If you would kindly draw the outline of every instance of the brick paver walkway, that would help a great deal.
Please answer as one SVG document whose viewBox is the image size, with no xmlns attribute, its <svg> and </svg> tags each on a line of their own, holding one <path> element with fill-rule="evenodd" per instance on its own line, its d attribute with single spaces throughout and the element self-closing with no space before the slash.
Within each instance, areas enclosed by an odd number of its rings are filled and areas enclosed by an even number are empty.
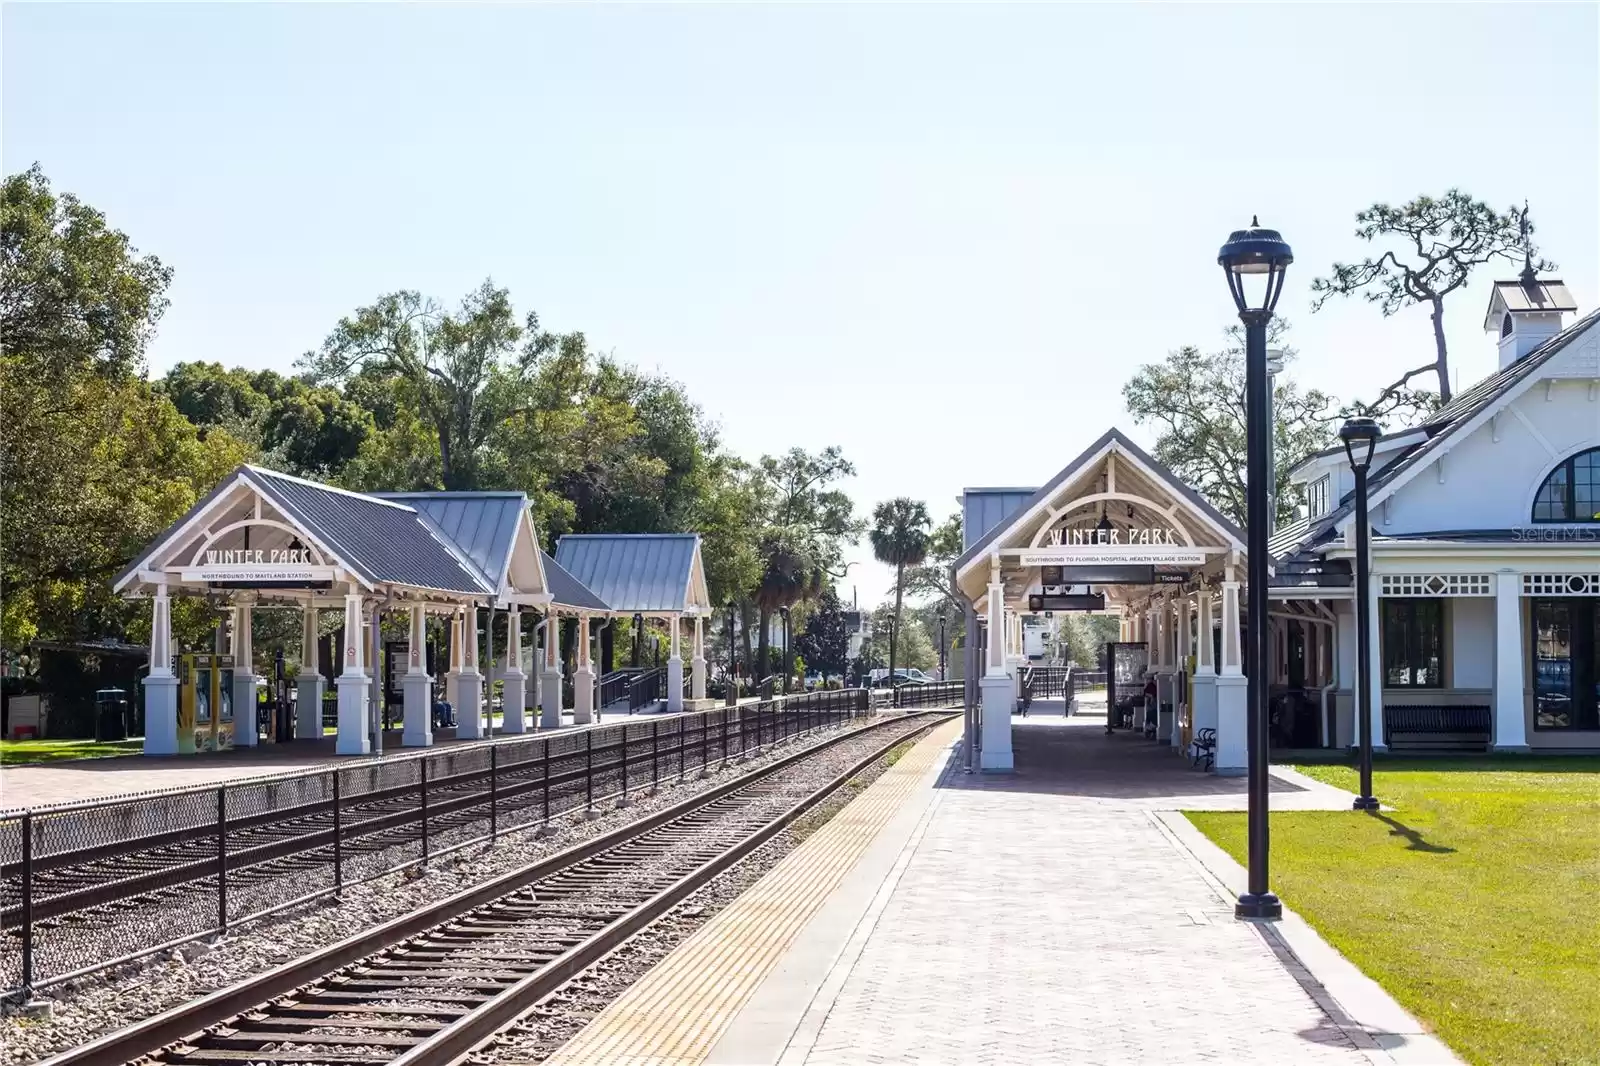
<svg viewBox="0 0 1600 1066">
<path fill-rule="evenodd" d="M 1175 836 L 1159 812 L 1195 806 L 1243 807 L 1243 781 L 1200 774 L 1170 751 L 1129 735 L 1102 736 L 1102 720 L 1035 717 L 1016 723 L 1017 774 L 968 776 L 927 756 L 951 734 L 931 738 L 752 889 L 696 933 L 551 1061 L 656 1066 L 856 1066 L 886 1064 L 1271 1064 L 1455 1062 L 1443 1049 L 1399 1048 L 1392 1056 L 1277 936 L 1232 918 L 1232 898 Z M 1291 774 L 1274 781 L 1273 805 L 1348 809 L 1350 795 Z M 1370 1016 L 1373 996 L 1389 1005 L 1390 1032 L 1412 1032 L 1403 1013 L 1373 985 L 1358 1013 Z M 847 826 L 857 867 L 842 879 L 837 872 Z M 859 832 L 867 815 L 883 828 L 865 849 Z M 886 820 L 885 801 L 892 797 L 901 810 Z"/>
</svg>

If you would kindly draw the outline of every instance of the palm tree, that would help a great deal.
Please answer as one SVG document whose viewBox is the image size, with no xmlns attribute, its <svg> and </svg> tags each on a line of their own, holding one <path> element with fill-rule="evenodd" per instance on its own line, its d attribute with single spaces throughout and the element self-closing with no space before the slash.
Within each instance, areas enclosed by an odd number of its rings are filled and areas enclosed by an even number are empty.
<svg viewBox="0 0 1600 1066">
<path fill-rule="evenodd" d="M 899 637 L 905 568 L 920 565 L 926 558 L 930 541 L 931 519 L 925 503 L 902 497 L 878 504 L 874 510 L 872 528 L 869 535 L 875 557 L 878 561 L 896 568 L 894 614 L 895 639 L 890 642 L 888 659 L 889 683 L 893 687 L 896 645 Z"/>
</svg>

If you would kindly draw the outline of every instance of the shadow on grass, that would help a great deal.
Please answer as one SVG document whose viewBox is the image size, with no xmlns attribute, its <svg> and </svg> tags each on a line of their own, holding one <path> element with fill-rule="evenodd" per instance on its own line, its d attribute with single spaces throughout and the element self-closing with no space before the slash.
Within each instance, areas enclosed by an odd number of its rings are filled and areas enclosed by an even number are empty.
<svg viewBox="0 0 1600 1066">
<path fill-rule="evenodd" d="M 1576 773 L 1600 773 L 1600 756 L 1585 754 L 1537 756 L 1507 754 L 1457 755 L 1435 757 L 1411 755 L 1398 756 L 1374 752 L 1374 766 L 1376 771 L 1465 772 Z M 1310 750 L 1285 753 L 1274 752 L 1271 760 L 1276 764 L 1290 764 L 1357 767 L 1355 759 L 1343 753 Z"/>
<path fill-rule="evenodd" d="M 1418 851 L 1435 854 L 1448 854 L 1455 853 L 1456 849 L 1430 843 L 1417 831 L 1394 818 L 1379 811 L 1368 811 L 1369 815 L 1391 827 L 1390 835 L 1402 837 L 1408 841 L 1408 850 Z"/>
</svg>

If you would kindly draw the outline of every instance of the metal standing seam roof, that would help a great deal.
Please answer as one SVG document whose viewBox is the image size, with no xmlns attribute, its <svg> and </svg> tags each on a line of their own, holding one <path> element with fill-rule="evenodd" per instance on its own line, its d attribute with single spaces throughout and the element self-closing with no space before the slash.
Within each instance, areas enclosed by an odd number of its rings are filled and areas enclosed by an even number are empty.
<svg viewBox="0 0 1600 1066">
<path fill-rule="evenodd" d="M 695 556 L 699 547 L 699 534 L 582 534 L 562 536 L 557 543 L 556 561 L 616 612 L 683 612 L 689 610 L 688 591 Z"/>
<path fill-rule="evenodd" d="M 964 490 L 962 497 L 962 518 L 963 550 L 969 548 L 994 527 L 1017 511 L 1036 492 L 1035 488 L 971 488 Z"/>
<path fill-rule="evenodd" d="M 372 493 L 375 497 L 404 503 L 421 512 L 480 571 L 480 575 L 498 592 L 502 585 L 521 519 L 528 506 L 526 494 L 514 491 L 493 492 L 420 492 Z"/>
<path fill-rule="evenodd" d="M 401 503 L 332 488 L 258 467 L 246 466 L 243 474 L 269 498 L 371 582 L 400 584 L 418 588 L 472 595 L 492 594 L 495 590 L 433 534 L 414 508 Z"/>
<path fill-rule="evenodd" d="M 553 606 L 600 612 L 610 612 L 610 607 L 541 548 L 540 552 Z"/>
</svg>

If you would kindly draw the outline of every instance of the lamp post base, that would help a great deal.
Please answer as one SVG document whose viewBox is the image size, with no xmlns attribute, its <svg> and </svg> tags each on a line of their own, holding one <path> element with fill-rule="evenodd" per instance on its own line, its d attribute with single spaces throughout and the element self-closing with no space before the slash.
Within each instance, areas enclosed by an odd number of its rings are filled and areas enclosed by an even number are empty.
<svg viewBox="0 0 1600 1066">
<path fill-rule="evenodd" d="M 1371 796 L 1357 796 L 1352 803 L 1352 810 L 1376 811 L 1380 809 L 1380 804 L 1379 800 Z"/>
<path fill-rule="evenodd" d="M 1238 896 L 1235 907 L 1235 915 L 1236 919 L 1255 920 L 1277 920 L 1282 918 L 1282 906 L 1280 900 L 1271 892 L 1258 894 L 1247 893 Z"/>
</svg>

